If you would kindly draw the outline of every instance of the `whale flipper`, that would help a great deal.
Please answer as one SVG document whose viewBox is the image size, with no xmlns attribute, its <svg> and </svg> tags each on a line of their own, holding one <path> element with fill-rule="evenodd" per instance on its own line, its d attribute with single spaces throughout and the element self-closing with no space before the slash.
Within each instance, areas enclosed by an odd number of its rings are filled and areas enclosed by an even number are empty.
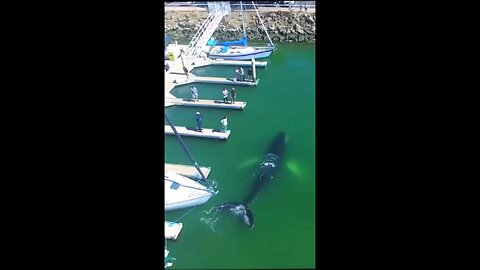
<svg viewBox="0 0 480 270">
<path fill-rule="evenodd" d="M 298 163 L 291 161 L 287 161 L 286 164 L 287 169 L 298 178 L 301 179 L 302 177 L 302 173 L 299 165 L 298 164 Z"/>
<path fill-rule="evenodd" d="M 258 163 L 261 160 L 258 158 L 254 158 L 250 159 L 246 161 L 239 165 L 239 168 L 243 168 L 251 166 Z"/>
</svg>

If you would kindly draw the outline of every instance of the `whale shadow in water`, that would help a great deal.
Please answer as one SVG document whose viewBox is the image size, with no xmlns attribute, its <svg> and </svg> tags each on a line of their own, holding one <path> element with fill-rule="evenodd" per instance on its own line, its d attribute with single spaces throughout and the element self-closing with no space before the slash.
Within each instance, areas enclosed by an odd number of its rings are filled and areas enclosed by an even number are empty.
<svg viewBox="0 0 480 270">
<path fill-rule="evenodd" d="M 286 136 L 285 132 L 278 133 L 273 141 L 268 148 L 263 160 L 260 164 L 260 166 L 256 174 L 256 177 L 251 190 L 243 202 L 229 202 L 221 204 L 211 209 L 208 214 L 213 211 L 214 219 L 217 220 L 220 213 L 227 212 L 236 216 L 251 229 L 254 227 L 254 218 L 253 213 L 248 206 L 256 197 L 260 190 L 262 190 L 265 185 L 273 180 L 275 174 L 281 164 L 284 156 L 286 144 Z"/>
</svg>

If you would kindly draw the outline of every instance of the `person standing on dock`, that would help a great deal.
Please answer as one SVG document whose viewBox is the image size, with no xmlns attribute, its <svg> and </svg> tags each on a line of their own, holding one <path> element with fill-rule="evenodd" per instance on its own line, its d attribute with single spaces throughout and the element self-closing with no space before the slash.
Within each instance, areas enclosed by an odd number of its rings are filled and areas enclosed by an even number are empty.
<svg viewBox="0 0 480 270">
<path fill-rule="evenodd" d="M 183 65 L 183 70 L 187 78 L 188 81 L 189 78 L 189 74 L 188 69 L 184 66 Z"/>
<path fill-rule="evenodd" d="M 239 69 L 240 73 L 240 77 L 242 82 L 244 81 L 244 70 L 241 66 Z"/>
<path fill-rule="evenodd" d="M 228 94 L 229 94 L 227 89 L 225 87 L 222 93 L 223 93 L 223 99 L 224 103 L 228 103 Z"/>
<path fill-rule="evenodd" d="M 224 134 L 227 130 L 227 124 L 228 126 L 227 118 L 225 115 L 220 122 L 222 123 L 222 131 Z"/>
<path fill-rule="evenodd" d="M 182 62 L 183 70 L 187 78 L 188 81 L 189 77 L 189 73 L 188 70 L 185 65 L 183 57 L 184 51 L 181 47 L 180 49 L 180 53 L 178 57 L 177 58 L 177 59 L 180 58 Z"/>
<path fill-rule="evenodd" d="M 198 99 L 198 91 L 196 87 L 194 85 L 191 89 L 192 96 L 192 100 L 195 102 L 196 102 L 200 101 Z"/>
<path fill-rule="evenodd" d="M 251 67 L 250 67 L 247 72 L 248 76 L 248 79 L 251 81 L 253 81 L 253 71 Z"/>
<path fill-rule="evenodd" d="M 202 114 L 201 116 L 200 112 L 196 112 L 196 119 L 197 127 L 197 131 L 202 132 Z"/>
<path fill-rule="evenodd" d="M 230 92 L 232 100 L 232 104 L 235 104 L 236 95 L 236 91 L 235 88 L 232 87 L 232 90 Z"/>
<path fill-rule="evenodd" d="M 240 71 L 238 67 L 235 69 L 235 81 L 240 81 Z"/>
</svg>

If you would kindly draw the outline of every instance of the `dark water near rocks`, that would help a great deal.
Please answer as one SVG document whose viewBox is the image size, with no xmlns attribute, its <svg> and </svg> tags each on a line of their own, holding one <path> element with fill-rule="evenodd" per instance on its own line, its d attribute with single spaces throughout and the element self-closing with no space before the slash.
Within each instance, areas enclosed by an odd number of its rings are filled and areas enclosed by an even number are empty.
<svg viewBox="0 0 480 270">
<path fill-rule="evenodd" d="M 208 178 L 218 182 L 220 192 L 205 204 L 197 207 L 179 220 L 185 225 L 176 242 L 169 240 L 167 244 L 171 256 L 177 258 L 171 269 L 255 269 L 268 268 L 272 269 L 315 268 L 315 262 L 315 46 L 310 44 L 279 44 L 276 52 L 268 58 L 267 69 L 257 68 L 257 77 L 261 79 L 256 87 L 234 86 L 237 90 L 237 100 L 248 102 L 244 110 L 233 110 L 186 107 L 169 107 L 165 111 L 173 123 L 180 126 L 195 126 L 195 111 L 203 113 L 203 128 L 220 128 L 220 118 L 227 114 L 229 121 L 228 128 L 233 131 L 227 141 L 187 137 L 183 138 L 191 153 L 200 165 L 213 168 Z M 250 231 L 235 219 L 223 216 L 215 225 L 216 232 L 205 222 L 206 212 L 219 203 L 243 200 L 249 191 L 256 171 L 270 143 L 279 131 L 287 132 L 287 148 L 284 162 L 272 182 L 260 192 L 255 202 L 250 207 L 255 215 L 255 227 Z M 165 162 L 192 165 L 175 136 L 165 136 Z M 222 99 L 221 92 L 224 86 L 230 90 L 233 85 L 197 84 L 200 99 Z M 197 69 L 192 72 L 197 75 L 225 77 L 233 77 L 234 67 L 211 66 Z M 183 98 L 190 98 L 190 85 L 175 87 L 171 94 Z M 165 220 L 173 222 L 191 209 L 183 209 L 165 213 Z"/>
</svg>

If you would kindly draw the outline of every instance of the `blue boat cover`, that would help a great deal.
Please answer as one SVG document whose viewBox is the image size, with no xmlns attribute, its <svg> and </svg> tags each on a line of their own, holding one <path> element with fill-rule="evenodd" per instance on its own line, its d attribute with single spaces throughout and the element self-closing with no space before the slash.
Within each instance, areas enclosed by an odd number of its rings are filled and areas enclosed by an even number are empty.
<svg viewBox="0 0 480 270">
<path fill-rule="evenodd" d="M 219 42 L 213 39 L 209 40 L 207 43 L 208 46 L 247 46 L 247 39 L 245 36 L 240 39 L 240 40 L 235 41 L 231 41 Z"/>
<path fill-rule="evenodd" d="M 212 38 L 207 42 L 207 46 L 215 46 L 217 42 L 214 38 Z"/>
</svg>

